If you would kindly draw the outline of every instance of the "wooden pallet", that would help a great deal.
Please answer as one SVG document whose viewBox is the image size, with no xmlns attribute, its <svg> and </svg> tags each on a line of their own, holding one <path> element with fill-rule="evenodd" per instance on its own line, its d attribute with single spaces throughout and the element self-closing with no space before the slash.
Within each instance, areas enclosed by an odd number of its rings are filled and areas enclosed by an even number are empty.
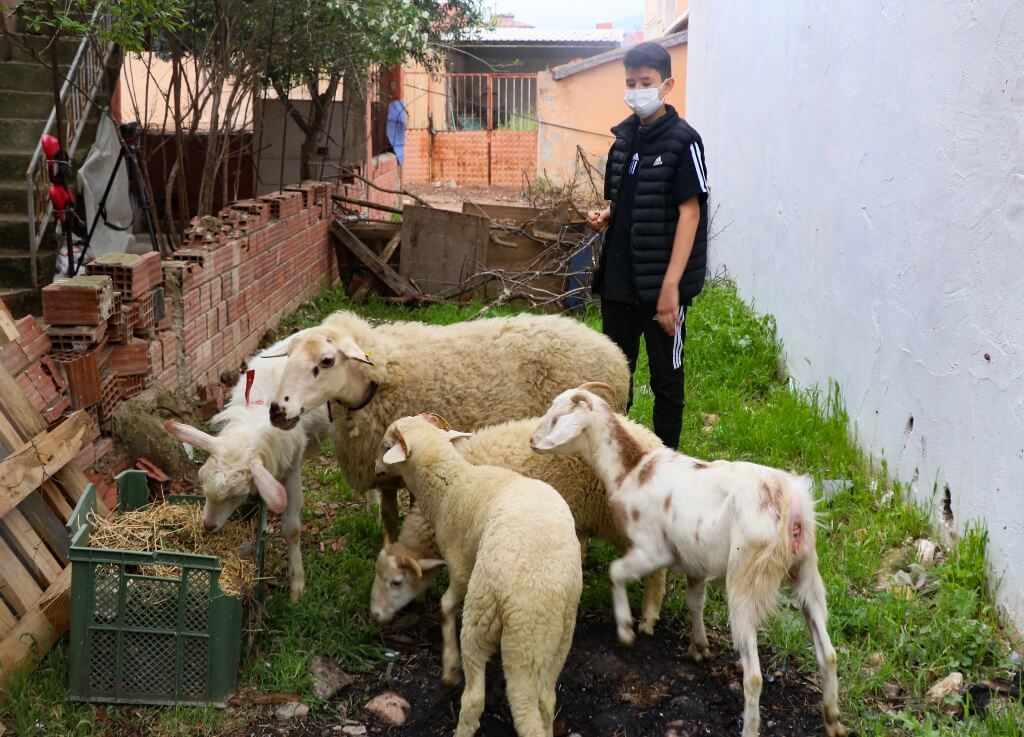
<svg viewBox="0 0 1024 737">
<path fill-rule="evenodd" d="M 65 523 L 88 482 L 81 470 L 71 462 L 82 448 L 98 436 L 98 428 L 87 412 L 78 410 L 51 428 L 23 394 L 10 374 L 0 365 L 0 442 L 0 704 L 4 687 L 12 672 L 22 667 L 33 667 L 68 628 L 70 583 L 69 538 Z"/>
</svg>

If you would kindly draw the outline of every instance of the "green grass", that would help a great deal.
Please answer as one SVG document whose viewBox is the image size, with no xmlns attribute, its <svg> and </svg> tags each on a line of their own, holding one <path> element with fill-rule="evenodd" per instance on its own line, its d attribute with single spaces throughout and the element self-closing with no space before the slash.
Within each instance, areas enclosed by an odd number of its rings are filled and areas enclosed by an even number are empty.
<svg viewBox="0 0 1024 737">
<path fill-rule="evenodd" d="M 780 367 L 780 345 L 772 318 L 755 315 L 727 282 L 710 285 L 688 314 L 687 401 L 682 447 L 688 454 L 709 458 L 743 459 L 811 473 L 818 479 L 851 479 L 854 487 L 819 507 L 818 549 L 830 607 L 829 630 L 839 654 L 841 702 L 844 721 L 861 735 L 966 735 L 985 737 L 1022 734 L 1024 704 L 1005 703 L 962 721 L 924 703 L 928 687 L 953 669 L 962 671 L 968 684 L 1009 674 L 1009 645 L 985 590 L 985 530 L 973 525 L 932 570 L 938 586 L 931 593 L 907 597 L 876 589 L 875 583 L 884 555 L 929 532 L 928 512 L 900 501 L 902 487 L 875 474 L 848 434 L 848 419 L 837 389 L 793 391 Z M 332 655 L 351 671 L 366 670 L 387 659 L 388 653 L 367 612 L 373 559 L 382 535 L 378 522 L 350 492 L 328 459 L 307 465 L 304 547 L 307 588 L 299 604 L 288 599 L 280 539 L 272 538 L 268 565 L 279 584 L 267 602 L 267 626 L 242 669 L 242 688 L 302 693 L 311 704 L 305 667 L 311 655 Z M 107 709 L 65 703 L 67 646 L 62 642 L 33 674 L 15 678 L 9 689 L 10 705 L 5 721 L 15 734 L 89 735 L 105 733 L 116 722 L 120 735 L 134 728 L 154 734 L 223 734 L 246 717 L 205 709 Z M 354 309 L 372 318 L 451 323 L 476 315 L 481 306 L 436 305 L 418 310 L 377 300 L 354 308 L 340 290 L 323 293 L 284 321 L 282 332 L 315 324 L 334 309 Z M 763 666 L 796 669 L 817 681 L 816 666 L 801 615 L 785 599 L 761 636 Z M 607 567 L 615 552 L 599 542 L 591 545 L 581 609 L 610 615 Z M 662 620 L 688 628 L 683 584 L 672 575 Z M 649 424 L 652 405 L 646 361 L 641 358 L 633 417 Z M 723 594 L 711 590 L 707 615 L 708 625 L 727 633 Z M 879 503 L 888 488 L 897 492 L 894 503 Z M 593 327 L 600 325 L 593 309 L 585 317 Z M 330 550 L 331 541 L 341 541 L 339 551 Z M 896 684 L 898 696 L 885 696 Z"/>
</svg>

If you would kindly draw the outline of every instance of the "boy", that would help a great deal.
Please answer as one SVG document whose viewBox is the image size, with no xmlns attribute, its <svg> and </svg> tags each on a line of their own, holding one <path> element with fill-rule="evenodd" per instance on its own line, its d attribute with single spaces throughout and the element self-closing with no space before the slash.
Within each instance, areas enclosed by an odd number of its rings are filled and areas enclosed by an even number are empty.
<svg viewBox="0 0 1024 737">
<path fill-rule="evenodd" d="M 669 448 L 678 449 L 684 402 L 683 351 L 686 309 L 703 287 L 706 270 L 707 212 L 708 189 L 702 137 L 663 100 L 674 86 L 669 53 L 660 44 L 648 42 L 637 45 L 625 54 L 626 104 L 634 114 L 612 129 L 616 139 L 609 152 L 605 180 L 605 198 L 612 204 L 588 214 L 589 225 L 599 230 L 609 228 L 594 279 L 594 292 L 600 294 L 604 332 L 626 353 L 631 370 L 635 370 L 641 335 L 645 338 L 654 397 L 653 424 L 655 433 Z"/>
</svg>

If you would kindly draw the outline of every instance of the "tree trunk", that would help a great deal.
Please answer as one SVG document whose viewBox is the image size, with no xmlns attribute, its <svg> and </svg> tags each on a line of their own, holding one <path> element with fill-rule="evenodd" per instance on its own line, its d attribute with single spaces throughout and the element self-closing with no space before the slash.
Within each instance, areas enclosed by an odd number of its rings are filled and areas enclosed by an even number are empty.
<svg viewBox="0 0 1024 737">
<path fill-rule="evenodd" d="M 329 106 L 333 104 L 341 76 L 333 73 L 323 94 L 319 94 L 317 80 L 313 79 L 305 80 L 310 94 L 310 114 L 308 119 L 304 118 L 285 93 L 282 85 L 274 81 L 273 84 L 278 97 L 286 111 L 303 133 L 304 137 L 300 149 L 300 179 L 305 180 L 313 178 L 313 170 L 310 164 L 328 119 Z"/>
</svg>

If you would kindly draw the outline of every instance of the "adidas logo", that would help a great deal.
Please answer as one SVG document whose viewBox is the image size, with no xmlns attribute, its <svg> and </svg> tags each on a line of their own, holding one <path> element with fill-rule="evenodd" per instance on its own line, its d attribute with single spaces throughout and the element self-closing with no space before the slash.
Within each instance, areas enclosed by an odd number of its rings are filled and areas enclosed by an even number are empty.
<svg viewBox="0 0 1024 737">
<path fill-rule="evenodd" d="M 661 166 L 663 163 L 661 156 L 659 155 L 655 160 L 652 165 L 653 166 Z"/>
</svg>

